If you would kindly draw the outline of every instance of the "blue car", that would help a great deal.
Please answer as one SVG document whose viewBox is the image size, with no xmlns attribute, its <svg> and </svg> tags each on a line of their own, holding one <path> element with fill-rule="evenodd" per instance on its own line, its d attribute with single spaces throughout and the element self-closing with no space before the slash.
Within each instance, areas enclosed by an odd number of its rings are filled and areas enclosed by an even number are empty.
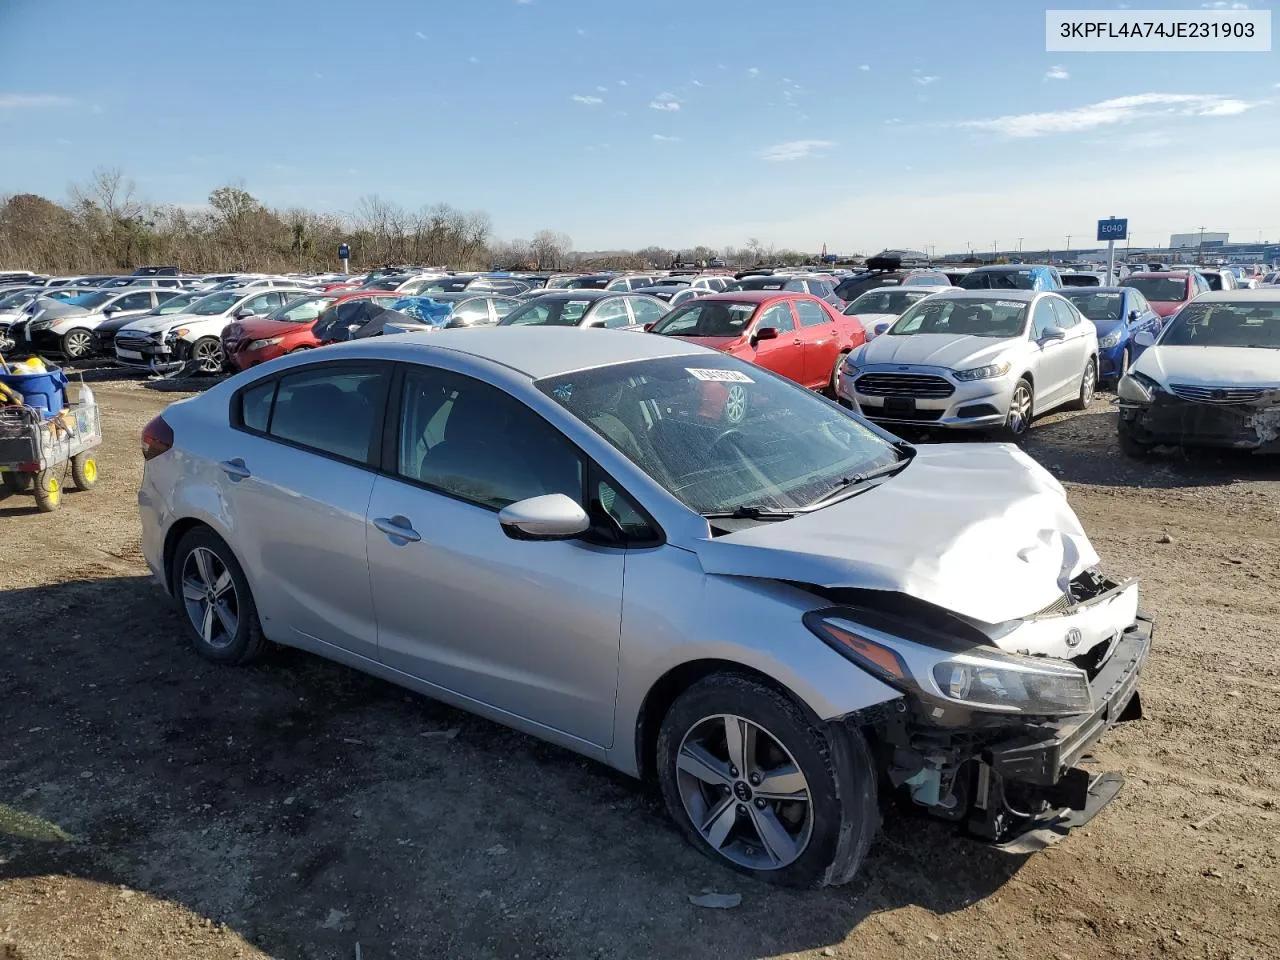
<svg viewBox="0 0 1280 960">
<path fill-rule="evenodd" d="M 1133 341 L 1137 333 L 1148 330 L 1155 337 L 1162 331 L 1163 321 L 1140 292 L 1133 287 L 1093 287 L 1063 290 L 1062 294 L 1086 317 L 1094 323 L 1097 332 L 1100 364 L 1099 377 L 1101 381 L 1117 382 L 1144 349 Z"/>
</svg>

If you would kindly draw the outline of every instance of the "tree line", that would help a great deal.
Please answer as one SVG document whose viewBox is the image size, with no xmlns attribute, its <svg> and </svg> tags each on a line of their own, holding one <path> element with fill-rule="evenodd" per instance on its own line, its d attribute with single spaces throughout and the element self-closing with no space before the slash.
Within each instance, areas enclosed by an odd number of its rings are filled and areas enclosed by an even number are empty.
<svg viewBox="0 0 1280 960">
<path fill-rule="evenodd" d="M 169 264 L 191 273 L 250 271 L 271 272 L 316 272 L 334 269 L 338 244 L 349 244 L 353 269 L 361 270 L 388 264 L 414 264 L 464 269 L 564 270 L 579 269 L 646 269 L 682 261 L 706 263 L 718 256 L 729 264 L 804 263 L 810 255 L 765 245 L 752 238 L 741 248 L 724 248 L 719 252 L 703 245 L 684 251 L 655 246 L 638 250 L 574 251 L 571 238 L 553 229 L 540 230 L 530 239 L 497 240 L 488 213 L 462 211 L 442 202 L 413 211 L 375 195 L 364 196 L 348 217 L 301 208 L 271 209 L 238 184 L 220 186 L 209 194 L 207 208 L 149 203 L 137 195 L 134 183 L 115 168 L 96 170 L 87 183 L 71 187 L 63 204 L 32 193 L 0 196 L 0 269 L 25 269 L 52 274 L 127 272 L 143 264 Z"/>
</svg>

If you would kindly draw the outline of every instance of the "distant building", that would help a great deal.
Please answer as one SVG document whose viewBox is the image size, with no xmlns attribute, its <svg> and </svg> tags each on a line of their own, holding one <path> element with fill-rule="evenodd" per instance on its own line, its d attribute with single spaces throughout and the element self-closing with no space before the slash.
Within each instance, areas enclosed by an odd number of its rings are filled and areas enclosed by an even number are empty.
<svg viewBox="0 0 1280 960">
<path fill-rule="evenodd" d="M 1199 248 L 1202 242 L 1204 247 L 1218 247 L 1227 244 L 1229 234 L 1225 232 L 1206 232 L 1202 234 L 1198 231 L 1194 233 L 1176 234 L 1171 236 L 1170 249 L 1187 248 Z"/>
</svg>

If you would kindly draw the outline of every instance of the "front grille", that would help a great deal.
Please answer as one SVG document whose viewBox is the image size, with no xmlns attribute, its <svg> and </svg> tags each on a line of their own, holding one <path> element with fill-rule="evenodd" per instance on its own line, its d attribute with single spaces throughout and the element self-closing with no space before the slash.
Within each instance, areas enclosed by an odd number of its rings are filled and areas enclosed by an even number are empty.
<svg viewBox="0 0 1280 960">
<path fill-rule="evenodd" d="M 1182 399 L 1197 402 L 1228 404 L 1259 402 L 1266 394 L 1280 391 L 1280 386 L 1262 387 L 1204 386 L 1172 383 L 1170 387 L 1173 394 Z"/>
<path fill-rule="evenodd" d="M 866 373 L 857 378 L 854 385 L 857 391 L 866 395 L 889 397 L 909 397 L 929 399 L 941 399 L 949 397 L 954 393 L 955 387 L 951 382 L 940 376 L 916 374 L 880 373 Z"/>
</svg>

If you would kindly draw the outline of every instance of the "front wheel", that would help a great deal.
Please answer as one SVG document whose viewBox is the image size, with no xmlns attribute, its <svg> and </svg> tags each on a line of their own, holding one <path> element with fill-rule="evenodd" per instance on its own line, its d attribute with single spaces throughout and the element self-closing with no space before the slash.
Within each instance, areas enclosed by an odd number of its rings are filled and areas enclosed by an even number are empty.
<svg viewBox="0 0 1280 960">
<path fill-rule="evenodd" d="M 754 679 L 736 674 L 715 674 L 696 683 L 677 698 L 663 720 L 656 747 L 659 779 L 667 810 L 693 845 L 717 862 L 766 882 L 799 888 L 845 883 L 854 877 L 879 826 L 874 767 L 866 741 L 856 729 L 841 726 L 819 727 L 788 696 Z"/>
<path fill-rule="evenodd" d="M 1002 439 L 1012 442 L 1020 441 L 1029 428 L 1033 410 L 1033 394 L 1031 384 L 1024 378 L 1018 380 L 1012 392 L 1005 423 L 999 432 Z"/>
<path fill-rule="evenodd" d="M 196 341 L 191 348 L 191 364 L 195 371 L 201 375 L 214 376 L 222 373 L 223 359 L 223 351 L 221 343 L 216 337 L 205 337 Z"/>
<path fill-rule="evenodd" d="M 1080 388 L 1077 398 L 1070 403 L 1069 408 L 1075 410 L 1086 410 L 1093 397 L 1097 383 L 1097 370 L 1096 359 L 1091 357 L 1088 361 L 1081 377 Z"/>
<path fill-rule="evenodd" d="M 92 352 L 92 333 L 85 329 L 73 329 L 62 336 L 61 349 L 66 358 L 73 361 L 84 358 Z"/>
</svg>

